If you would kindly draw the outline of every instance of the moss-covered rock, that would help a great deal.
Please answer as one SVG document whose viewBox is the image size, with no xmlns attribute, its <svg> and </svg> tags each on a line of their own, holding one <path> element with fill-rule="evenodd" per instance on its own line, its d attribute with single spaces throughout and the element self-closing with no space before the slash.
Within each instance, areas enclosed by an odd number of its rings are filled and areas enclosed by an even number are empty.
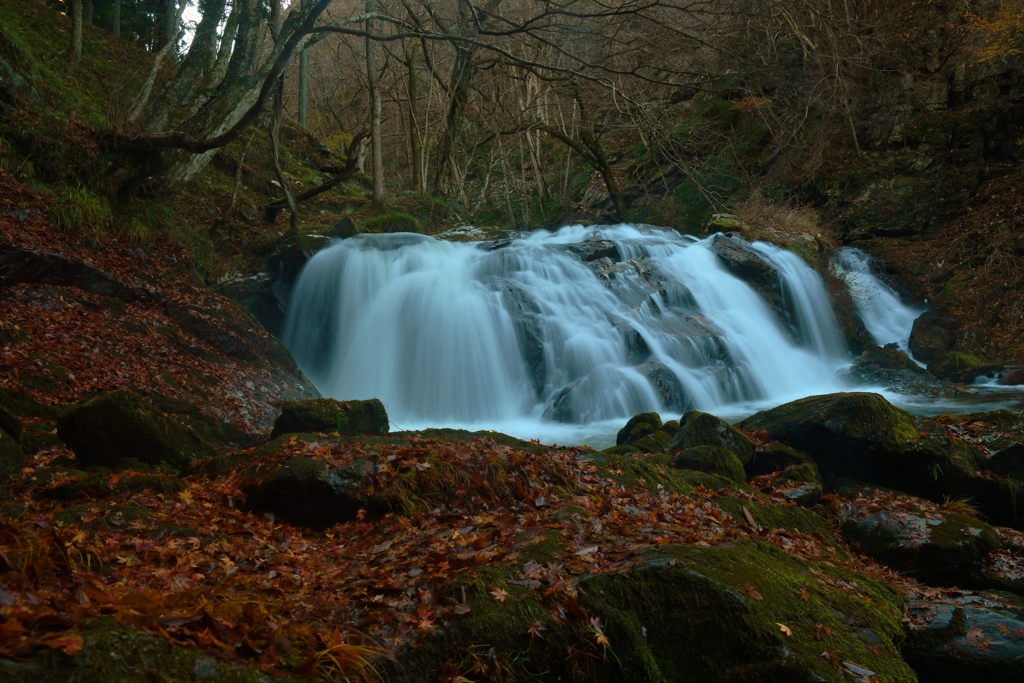
<svg viewBox="0 0 1024 683">
<path fill-rule="evenodd" d="M 968 352 L 962 351 L 951 351 L 937 356 L 928 365 L 928 371 L 941 379 L 947 379 L 951 381 L 967 383 L 971 382 L 980 375 L 1001 370 L 1004 366 L 999 363 L 993 363 Z"/>
<path fill-rule="evenodd" d="M 103 617 L 90 622 L 81 632 L 83 647 L 77 655 L 70 657 L 55 649 L 42 649 L 25 662 L 0 661 L 0 679 L 13 683 L 90 683 L 102 681 L 120 681 L 126 683 L 149 683 L 153 681 L 175 681 L 184 682 L 217 681 L 221 683 L 265 683 L 269 678 L 256 669 L 229 663 L 197 650 L 174 645 L 168 638 L 133 629 L 108 617 Z"/>
<path fill-rule="evenodd" d="M 45 490 L 40 497 L 63 501 L 72 501 L 83 498 L 100 500 L 117 495 L 140 493 L 147 490 L 166 495 L 179 492 L 186 488 L 185 482 L 176 477 L 154 474 L 145 474 L 121 476 L 113 479 L 106 473 L 88 473 L 80 479 Z"/>
<path fill-rule="evenodd" d="M 617 434 L 616 441 L 616 446 L 627 445 L 639 439 L 654 433 L 661 428 L 663 424 L 660 415 L 654 412 L 635 414 Z"/>
<path fill-rule="evenodd" d="M 840 476 L 878 484 L 932 497 L 959 494 L 965 481 L 976 478 L 977 449 L 938 433 L 920 431 L 913 417 L 890 404 L 880 395 L 865 393 L 843 393 L 808 397 L 754 415 L 740 423 L 742 428 L 751 431 L 764 430 L 771 439 L 781 441 L 812 456 L 825 477 Z"/>
<path fill-rule="evenodd" d="M 728 513 L 740 524 L 750 524 L 743 511 L 745 507 L 758 526 L 765 529 L 797 531 L 831 537 L 821 517 L 816 513 L 801 507 L 792 507 L 750 499 L 737 498 L 724 495 L 713 499 L 714 503 Z"/>
<path fill-rule="evenodd" d="M 871 487 L 854 487 L 847 485 L 841 489 L 843 501 L 843 534 L 849 540 L 860 545 L 865 554 L 923 581 L 949 583 L 959 583 L 976 575 L 985 556 L 1000 546 L 1000 538 L 990 525 L 976 518 L 904 496 L 898 496 L 900 505 L 878 505 L 874 495 L 878 490 Z"/>
<path fill-rule="evenodd" d="M 895 348 L 885 348 L 870 343 L 855 361 L 853 365 L 855 369 L 864 369 L 870 367 L 891 370 L 904 370 L 919 374 L 926 371 L 903 353 Z"/>
<path fill-rule="evenodd" d="M 337 523 L 356 519 L 359 509 L 365 509 L 373 513 L 383 512 L 387 507 L 381 502 L 359 491 L 369 483 L 369 476 L 375 471 L 372 462 L 360 459 L 343 468 L 332 468 L 327 463 L 307 457 L 293 457 L 281 465 L 243 484 L 242 489 L 246 496 L 246 508 L 258 513 L 269 512 L 293 524 L 321 529 Z"/>
<path fill-rule="evenodd" d="M 779 471 L 791 466 L 809 463 L 814 464 L 813 458 L 785 444 L 778 442 L 767 443 L 761 450 L 756 451 L 753 457 L 745 466 L 748 476 L 752 477 Z"/>
<path fill-rule="evenodd" d="M 189 428 L 166 416 L 151 404 L 135 394 L 124 391 L 115 391 L 82 401 L 68 409 L 57 423 L 58 436 L 73 450 L 83 466 L 96 465 L 115 468 L 120 460 L 132 458 L 149 465 L 179 469 L 191 461 L 211 455 L 214 450 L 214 445 L 202 440 Z"/>
<path fill-rule="evenodd" d="M 20 443 L 22 435 L 22 423 L 19 417 L 5 408 L 0 403 L 0 430 L 4 431 L 16 441 Z"/>
<path fill-rule="evenodd" d="M 672 462 L 673 466 L 679 469 L 695 470 L 720 475 L 738 483 L 743 483 L 745 479 L 745 473 L 742 464 L 739 459 L 733 452 L 718 446 L 696 446 L 684 450 L 678 453 Z"/>
<path fill-rule="evenodd" d="M 878 673 L 888 683 L 909 683 L 917 679 L 897 653 L 902 636 L 902 604 L 893 590 L 867 577 L 835 569 L 815 567 L 790 558 L 772 547 L 744 540 L 730 546 L 710 548 L 668 546 L 645 556 L 641 564 L 628 573 L 590 575 L 579 582 L 579 606 L 584 610 L 561 622 L 550 618 L 551 610 L 538 596 L 511 582 L 508 570 L 481 568 L 448 594 L 453 602 L 461 602 L 463 587 L 468 611 L 403 655 L 395 665 L 408 683 L 435 683 L 444 665 L 465 676 L 485 665 L 501 672 L 504 680 L 591 681 L 598 683 L 661 683 L 666 680 L 696 683 L 727 681 L 844 682 L 848 679 L 819 655 L 829 648 L 841 658 Z M 610 641 L 606 650 L 596 645 L 593 618 Z M 530 638 L 529 629 L 535 621 L 545 628 L 540 637 Z M 490 592 L 497 587 L 507 592 L 508 598 L 498 603 Z M 849 592 L 833 590 L 827 581 L 857 587 Z"/>
<path fill-rule="evenodd" d="M 699 446 L 713 446 L 732 451 L 742 464 L 750 462 L 754 456 L 754 446 L 747 436 L 725 421 L 713 415 L 697 411 L 689 411 L 681 417 L 677 431 L 671 447 L 672 453 Z"/>
<path fill-rule="evenodd" d="M 276 420 L 273 432 L 274 437 L 291 433 L 337 433 L 342 436 L 377 435 L 387 434 L 389 430 L 389 423 L 386 411 L 382 403 L 376 399 L 342 402 L 335 399 L 317 399 L 285 403 L 282 407 L 282 413 Z"/>
<path fill-rule="evenodd" d="M 406 213 L 387 213 L 361 222 L 358 229 L 364 232 L 389 233 L 421 233 L 421 227 L 418 220 L 414 217 Z"/>
<path fill-rule="evenodd" d="M 29 394 L 0 387 L 0 405 L 9 412 L 21 418 L 31 418 L 54 419 L 58 417 L 59 411 L 54 407 L 42 404 L 37 401 Z"/>
<path fill-rule="evenodd" d="M 5 430 L 0 430 L 0 484 L 5 483 L 19 475 L 24 464 L 24 456 L 20 444 L 10 435 Z"/>
</svg>

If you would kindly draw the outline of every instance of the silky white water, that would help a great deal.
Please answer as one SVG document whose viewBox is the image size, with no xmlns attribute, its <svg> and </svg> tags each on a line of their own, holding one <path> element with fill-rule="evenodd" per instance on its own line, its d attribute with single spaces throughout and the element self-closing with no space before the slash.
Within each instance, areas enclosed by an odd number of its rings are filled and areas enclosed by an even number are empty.
<svg viewBox="0 0 1024 683">
<path fill-rule="evenodd" d="M 857 313 L 875 342 L 881 346 L 895 342 L 901 351 L 912 357 L 908 345 L 914 321 L 925 311 L 906 305 L 895 291 L 874 274 L 871 269 L 871 259 L 863 252 L 850 246 L 838 250 L 833 266 L 847 284 Z"/>
<path fill-rule="evenodd" d="M 547 442 L 604 444 L 629 416 L 641 411 L 659 411 L 669 420 L 692 408 L 733 416 L 808 395 L 846 389 L 839 372 L 850 363 L 821 278 L 793 253 L 765 244 L 741 245 L 777 272 L 785 311 L 775 311 L 750 285 L 732 274 L 713 250 L 713 238 L 699 241 L 668 231 L 623 226 L 592 228 L 570 226 L 553 233 L 540 230 L 507 243 L 452 243 L 412 234 L 364 235 L 345 240 L 313 256 L 293 288 L 284 337 L 298 364 L 323 394 L 343 399 L 380 398 L 397 430 L 436 426 L 492 429 Z M 611 258 L 582 260 L 596 239 L 612 242 Z"/>
</svg>

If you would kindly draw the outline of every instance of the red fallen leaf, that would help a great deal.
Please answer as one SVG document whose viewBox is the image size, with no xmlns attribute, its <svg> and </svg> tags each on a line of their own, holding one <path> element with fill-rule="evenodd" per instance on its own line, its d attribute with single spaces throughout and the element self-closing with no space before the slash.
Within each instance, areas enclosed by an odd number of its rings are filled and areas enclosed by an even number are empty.
<svg viewBox="0 0 1024 683">
<path fill-rule="evenodd" d="M 50 635 L 43 638 L 38 642 L 43 645 L 55 649 L 60 649 L 65 655 L 72 656 L 77 655 L 85 644 L 81 635 L 77 633 L 60 633 Z"/>
<path fill-rule="evenodd" d="M 763 600 L 763 595 L 761 594 L 748 582 L 743 585 L 747 593 L 754 599 L 759 600 Z"/>
<path fill-rule="evenodd" d="M 533 638 L 543 638 L 542 632 L 547 630 L 539 621 L 535 621 L 530 624 L 527 630 L 528 634 Z"/>
</svg>

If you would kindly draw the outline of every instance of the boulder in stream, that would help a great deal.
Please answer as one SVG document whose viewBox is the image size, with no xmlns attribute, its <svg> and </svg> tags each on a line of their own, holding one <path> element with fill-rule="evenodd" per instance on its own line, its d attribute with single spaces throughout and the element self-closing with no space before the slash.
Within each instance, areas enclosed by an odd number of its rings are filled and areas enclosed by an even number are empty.
<svg viewBox="0 0 1024 683">
<path fill-rule="evenodd" d="M 909 340 L 909 348 L 914 357 L 925 363 L 929 363 L 941 354 L 952 349 L 955 341 L 955 335 L 951 330 L 954 323 L 951 319 L 940 316 L 933 309 L 921 315 L 914 322 Z"/>
</svg>

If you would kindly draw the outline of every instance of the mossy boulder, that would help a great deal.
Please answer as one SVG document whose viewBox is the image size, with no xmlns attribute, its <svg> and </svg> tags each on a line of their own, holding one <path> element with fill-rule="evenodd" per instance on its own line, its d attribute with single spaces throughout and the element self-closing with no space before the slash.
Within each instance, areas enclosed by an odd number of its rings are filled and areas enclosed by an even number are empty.
<svg viewBox="0 0 1024 683">
<path fill-rule="evenodd" d="M 639 439 L 654 433 L 662 427 L 663 425 L 660 415 L 654 412 L 647 412 L 635 415 L 627 421 L 626 425 L 617 433 L 616 442 L 616 446 L 627 445 Z"/>
<path fill-rule="evenodd" d="M 722 419 L 710 414 L 697 411 L 689 411 L 682 416 L 670 452 L 677 452 L 699 446 L 714 446 L 731 451 L 742 464 L 750 463 L 754 456 L 754 445 L 746 435 Z"/>
<path fill-rule="evenodd" d="M 713 499 L 714 503 L 730 515 L 740 524 L 750 524 L 743 511 L 744 507 L 758 525 L 764 529 L 796 531 L 830 536 L 821 517 L 814 512 L 801 507 L 786 506 L 771 502 L 722 495 Z"/>
<path fill-rule="evenodd" d="M 378 435 L 388 434 L 389 429 L 389 420 L 383 404 L 377 399 L 354 401 L 339 401 L 335 399 L 315 399 L 305 401 L 287 402 L 282 407 L 282 412 L 275 422 L 273 433 L 274 437 L 291 433 L 336 433 L 342 436 Z"/>
<path fill-rule="evenodd" d="M 996 372 L 1003 368 L 1002 364 L 990 362 L 971 353 L 960 351 L 951 351 L 937 356 L 928 365 L 928 371 L 939 378 L 957 382 L 969 383 L 979 376 L 987 373 Z"/>
<path fill-rule="evenodd" d="M 695 470 L 719 475 L 738 483 L 743 483 L 746 479 L 743 466 L 739 459 L 733 452 L 718 446 L 697 446 L 683 450 L 678 453 L 672 462 L 673 466 L 679 469 Z"/>
<path fill-rule="evenodd" d="M 5 430 L 0 430 L 0 484 L 5 483 L 19 475 L 24 464 L 24 456 L 20 444 L 9 434 Z"/>
<path fill-rule="evenodd" d="M 984 557 L 1000 546 L 999 536 L 989 524 L 960 512 L 938 509 L 936 505 L 901 496 L 899 506 L 879 505 L 873 494 L 879 489 L 846 485 L 841 490 L 843 502 L 843 535 L 850 541 L 858 544 L 863 552 L 889 566 L 925 582 L 960 583 L 977 575 Z"/>
<path fill-rule="evenodd" d="M 10 413 L 23 419 L 27 418 L 56 419 L 59 415 L 58 409 L 38 402 L 29 394 L 0 387 L 0 405 Z"/>
<path fill-rule="evenodd" d="M 904 370 L 919 374 L 926 371 L 900 351 L 894 348 L 886 348 L 870 343 L 855 361 L 853 365 L 853 369 L 879 368 L 889 370 Z"/>
<path fill-rule="evenodd" d="M 214 445 L 199 438 L 192 430 L 167 416 L 150 403 L 139 396 L 126 391 L 114 391 L 84 400 L 68 409 L 57 422 L 58 437 L 72 449 L 83 467 L 94 465 L 115 468 L 122 459 L 134 459 L 148 465 L 179 469 L 191 461 L 211 455 L 215 449 Z"/>
<path fill-rule="evenodd" d="M 914 619 L 903 649 L 903 656 L 918 674 L 920 680 L 929 683 L 961 683 L 965 681 L 1016 681 L 1024 679 L 1024 612 L 1018 598 L 981 594 L 968 594 L 949 598 L 912 601 L 909 606 Z"/>
<path fill-rule="evenodd" d="M 397 212 L 384 214 L 360 222 L 359 228 L 362 232 L 381 233 L 421 233 L 421 227 L 419 221 L 414 217 L 406 213 Z"/>
<path fill-rule="evenodd" d="M 445 665 L 468 677 L 475 661 L 485 660 L 510 680 L 584 680 L 596 683 L 661 683 L 665 681 L 708 683 L 724 681 L 844 683 L 850 679 L 820 656 L 823 649 L 834 650 L 838 657 L 877 673 L 888 683 L 910 683 L 917 680 L 897 651 L 903 635 L 901 599 L 890 588 L 865 576 L 800 562 L 763 543 L 742 540 L 729 546 L 710 548 L 671 546 L 647 553 L 631 572 L 591 575 L 580 580 L 578 601 L 585 615 L 560 622 L 550 618 L 551 607 L 513 581 L 513 571 L 483 567 L 448 592 L 451 601 L 460 603 L 464 594 L 469 611 L 404 654 L 394 664 L 397 678 L 413 683 L 435 683 Z M 606 651 L 596 644 L 591 619 L 595 619 L 610 642 Z M 546 628 L 541 637 L 531 638 L 528 631 L 534 621 Z M 497 588 L 507 591 L 508 598 L 499 603 L 489 592 Z M 834 590 L 828 582 L 852 586 L 850 591 Z"/>
<path fill-rule="evenodd" d="M 293 524 L 318 529 L 322 529 L 337 523 L 355 520 L 360 509 L 365 509 L 373 513 L 383 512 L 386 506 L 361 491 L 370 483 L 369 477 L 375 470 L 370 460 L 357 460 L 344 468 L 333 468 L 323 461 L 301 456 L 291 458 L 280 465 L 243 483 L 242 490 L 246 497 L 246 508 L 257 513 L 270 513 Z"/>
<path fill-rule="evenodd" d="M 17 415 L 9 411 L 0 404 L 0 430 L 5 432 L 17 442 L 21 442 L 22 432 L 22 421 Z"/>
<path fill-rule="evenodd" d="M 85 498 L 93 500 L 101 500 L 118 495 L 139 493 L 146 491 L 167 495 L 179 492 L 187 487 L 179 477 L 154 474 L 142 474 L 122 476 L 112 480 L 108 473 L 88 473 L 78 480 L 70 482 L 48 489 L 41 493 L 41 497 L 67 502 Z"/>
<path fill-rule="evenodd" d="M 939 433 L 919 431 L 915 418 L 890 404 L 881 395 L 868 393 L 841 393 L 804 398 L 754 415 L 742 422 L 739 427 L 749 431 L 764 430 L 771 439 L 783 442 L 812 456 L 825 477 L 846 477 L 933 497 L 960 493 L 965 481 L 976 478 L 975 471 L 979 455 L 977 449 Z"/>
<path fill-rule="evenodd" d="M 785 444 L 778 442 L 770 442 L 754 453 L 753 458 L 745 464 L 747 475 L 751 477 L 780 471 L 792 466 L 806 464 L 814 464 L 813 458 Z"/>
</svg>

